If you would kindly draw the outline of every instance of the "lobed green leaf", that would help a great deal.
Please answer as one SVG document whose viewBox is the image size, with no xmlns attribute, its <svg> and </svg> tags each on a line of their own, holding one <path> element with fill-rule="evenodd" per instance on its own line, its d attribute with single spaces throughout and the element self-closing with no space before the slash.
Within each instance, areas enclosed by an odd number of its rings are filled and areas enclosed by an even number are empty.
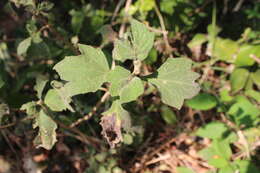
<svg viewBox="0 0 260 173">
<path fill-rule="evenodd" d="M 71 56 L 67 57 L 54 66 L 54 68 L 58 73 L 63 80 L 67 81 L 64 87 L 69 92 L 69 96 L 73 96 L 75 95 L 82 94 L 90 92 L 94 92 L 99 89 L 106 80 L 107 73 L 109 72 L 109 66 L 105 56 L 101 50 L 97 48 L 94 48 L 90 46 L 79 44 L 79 48 L 82 55 L 76 56 Z"/>
<path fill-rule="evenodd" d="M 122 67 L 118 66 L 116 66 L 114 70 L 113 70 L 109 73 L 107 78 L 109 83 L 111 83 L 110 92 L 112 96 L 120 96 L 120 102 L 122 103 L 126 103 L 137 99 L 137 97 L 141 95 L 144 91 L 144 87 L 142 82 L 140 78 L 136 77 L 133 77 L 130 72 Z"/>
<path fill-rule="evenodd" d="M 147 27 L 143 24 L 134 19 L 132 20 L 131 21 L 131 31 L 130 40 L 129 42 L 128 38 L 120 40 L 116 40 L 114 44 L 113 54 L 113 58 L 117 60 L 124 61 L 128 59 L 136 59 L 143 60 L 148 57 L 147 56 L 153 45 L 154 39 L 154 33 L 148 31 Z"/>
<path fill-rule="evenodd" d="M 194 96 L 199 92 L 200 88 L 198 84 L 194 81 L 200 76 L 196 73 L 191 71 L 191 61 L 185 58 L 179 58 L 175 59 L 167 59 L 167 60 L 158 70 L 158 74 L 156 78 L 151 78 L 147 81 L 153 84 L 157 87 L 161 94 L 162 100 L 165 104 L 172 106 L 178 109 L 180 109 L 183 104 L 184 100 L 184 99 L 188 99 L 193 97 Z"/>
</svg>

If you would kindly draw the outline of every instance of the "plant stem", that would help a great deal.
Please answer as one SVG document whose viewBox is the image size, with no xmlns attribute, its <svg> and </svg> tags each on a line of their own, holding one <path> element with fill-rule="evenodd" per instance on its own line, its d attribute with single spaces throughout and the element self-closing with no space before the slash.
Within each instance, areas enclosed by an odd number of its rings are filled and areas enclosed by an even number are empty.
<svg viewBox="0 0 260 173">
<path fill-rule="evenodd" d="M 129 15 L 128 13 L 130 6 L 132 2 L 132 0 L 127 0 L 125 6 L 125 13 L 122 24 L 120 27 L 119 33 L 119 37 L 122 38 L 123 36 L 123 34 L 125 30 L 125 26 L 127 19 Z"/>
<path fill-rule="evenodd" d="M 166 29 L 164 21 L 162 14 L 161 14 L 159 9 L 156 3 L 155 4 L 155 11 L 159 19 L 160 25 L 161 25 L 161 29 L 164 31 L 166 31 Z M 168 38 L 168 32 L 163 32 L 163 38 L 165 43 L 166 49 L 166 53 L 169 54 L 171 53 L 172 49 L 169 43 Z"/>
<path fill-rule="evenodd" d="M 109 91 L 106 91 L 105 93 L 100 100 L 96 105 L 97 106 L 94 106 L 91 112 L 85 115 L 81 118 L 76 121 L 70 125 L 71 128 L 75 127 L 84 121 L 86 121 L 90 119 L 96 112 L 99 107 L 108 99 L 110 95 Z"/>
</svg>

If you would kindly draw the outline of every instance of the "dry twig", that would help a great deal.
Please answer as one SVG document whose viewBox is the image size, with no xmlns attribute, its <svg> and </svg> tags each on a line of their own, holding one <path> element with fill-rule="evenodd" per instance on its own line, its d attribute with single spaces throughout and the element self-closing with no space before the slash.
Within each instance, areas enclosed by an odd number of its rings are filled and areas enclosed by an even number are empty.
<svg viewBox="0 0 260 173">
<path fill-rule="evenodd" d="M 161 14 L 159 9 L 156 3 L 155 4 L 155 11 L 159 19 L 160 25 L 161 25 L 161 29 L 164 31 L 166 31 L 166 26 L 165 28 L 164 20 L 162 14 Z M 168 38 L 168 32 L 163 32 L 163 38 L 165 43 L 166 49 L 166 53 L 170 54 L 172 52 L 172 48 L 169 43 Z"/>
<path fill-rule="evenodd" d="M 100 106 L 108 99 L 110 95 L 109 91 L 106 91 L 105 93 L 100 100 L 96 105 L 96 106 L 93 107 L 92 111 L 81 118 L 79 119 L 75 122 L 70 125 L 71 128 L 75 127 L 84 121 L 86 121 L 90 119 L 95 113 Z"/>
<path fill-rule="evenodd" d="M 128 12 L 131 4 L 132 2 L 132 0 L 127 0 L 125 6 L 125 15 L 123 19 L 122 25 L 120 27 L 119 33 L 119 37 L 122 37 L 125 30 L 125 27 L 127 19 L 129 16 Z"/>
</svg>

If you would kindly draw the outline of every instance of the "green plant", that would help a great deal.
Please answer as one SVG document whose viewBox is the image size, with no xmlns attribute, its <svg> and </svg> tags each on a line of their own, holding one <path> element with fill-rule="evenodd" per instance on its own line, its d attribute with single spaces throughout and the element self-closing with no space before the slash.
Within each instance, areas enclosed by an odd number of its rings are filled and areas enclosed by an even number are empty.
<svg viewBox="0 0 260 173">
<path fill-rule="evenodd" d="M 206 148 L 202 150 L 201 150 L 199 154 L 206 160 L 208 161 L 208 163 L 216 168 L 218 168 L 218 172 L 222 173 L 239 171 L 240 172 L 250 172 L 254 173 L 258 172 L 258 169 L 249 161 L 251 160 L 238 160 L 232 161 L 231 158 L 232 155 L 231 144 L 237 142 L 238 138 L 238 137 L 242 138 L 241 137 L 236 135 L 233 130 L 228 128 L 225 124 L 218 122 L 212 122 L 200 128 L 196 133 L 196 135 L 207 138 L 210 138 L 212 141 L 210 145 Z M 244 147 L 248 147 L 248 148 L 244 148 L 249 152 L 249 148 L 251 146 L 242 146 Z M 241 135 L 241 132 L 237 133 Z"/>
<path fill-rule="evenodd" d="M 203 92 L 185 103 L 189 107 L 199 111 L 207 111 L 215 109 L 223 115 L 225 115 L 225 123 L 217 121 L 210 122 L 197 130 L 196 135 L 211 140 L 211 144 L 199 152 L 203 159 L 207 160 L 208 163 L 216 168 L 218 173 L 239 172 L 259 172 L 258 168 L 254 165 L 250 159 L 253 152 L 252 147 L 253 143 L 256 143 L 256 138 L 252 139 L 248 132 L 254 133 L 254 136 L 259 136 L 259 118 L 260 114 L 259 107 L 259 95 L 257 91 L 259 88 L 259 81 L 258 77 L 259 67 L 258 60 L 260 55 L 259 52 L 259 44 L 254 42 L 258 39 L 248 40 L 247 37 L 251 30 L 247 28 L 239 40 L 235 41 L 228 39 L 224 39 L 216 35 L 221 31 L 218 27 L 213 39 L 212 40 L 210 26 L 208 29 L 209 34 L 196 34 L 188 45 L 193 51 L 197 51 L 201 49 L 202 44 L 206 43 L 207 47 L 206 53 L 210 55 L 211 59 L 202 65 L 210 66 L 213 69 L 221 72 L 221 80 L 223 88 L 219 92 L 214 95 L 208 93 L 212 89 L 208 89 L 212 86 L 202 86 Z M 236 159 L 232 158 L 234 146 L 238 147 L 245 159 Z M 234 66 L 230 70 L 226 70 L 215 64 L 219 62 L 223 62 L 227 64 L 227 66 Z"/>
<path fill-rule="evenodd" d="M 28 115 L 33 116 L 35 120 L 34 128 L 39 127 L 39 134 L 35 141 L 36 145 L 49 149 L 56 143 L 56 136 L 55 131 L 57 127 L 56 123 L 48 115 L 48 111 L 59 111 L 68 110 L 75 112 L 71 105 L 72 97 L 76 95 L 92 92 L 96 92 L 105 83 L 110 83 L 107 91 L 112 97 L 112 104 L 109 110 L 103 113 L 101 120 L 101 124 L 103 129 L 102 133 L 112 147 L 123 140 L 122 137 L 121 128 L 127 131 L 131 130 L 122 122 L 126 122 L 125 117 L 128 112 L 124 109 L 122 105 L 129 102 L 134 101 L 144 92 L 144 87 L 145 83 L 151 84 L 156 86 L 160 92 L 162 101 L 166 104 L 180 109 L 183 104 L 184 99 L 190 98 L 197 94 L 199 87 L 194 81 L 200 76 L 191 70 L 191 61 L 185 58 L 169 59 L 153 74 L 146 76 L 140 76 L 142 62 L 147 56 L 153 45 L 154 38 L 154 34 L 147 29 L 145 25 L 135 20 L 131 20 L 131 32 L 125 33 L 125 38 L 116 40 L 114 44 L 113 55 L 114 60 L 117 60 L 116 65 L 109 66 L 108 61 L 101 49 L 82 44 L 78 44 L 81 55 L 75 56 L 67 56 L 52 68 L 57 71 L 60 77 L 65 82 L 52 81 L 51 84 L 53 88 L 48 91 L 44 99 L 42 99 L 42 92 L 47 82 L 45 78 L 37 78 L 35 88 L 39 101 L 35 102 L 30 102 L 22 106 L 21 110 L 26 110 Z M 121 66 L 119 62 L 123 62 L 128 59 L 133 60 L 134 68 L 133 73 Z"/>
<path fill-rule="evenodd" d="M 2 0 L 0 6 L 0 164 L 7 160 L 14 161 L 14 170 L 28 172 L 27 162 L 43 165 L 45 172 L 59 171 L 64 172 L 167 172 L 190 173 L 200 172 L 221 173 L 258 173 L 259 158 L 260 93 L 259 40 L 258 3 L 251 1 L 171 0 L 129 0 L 107 1 L 100 0 L 90 1 L 85 0 L 75 1 L 68 0 L 58 1 L 16 0 Z"/>
</svg>

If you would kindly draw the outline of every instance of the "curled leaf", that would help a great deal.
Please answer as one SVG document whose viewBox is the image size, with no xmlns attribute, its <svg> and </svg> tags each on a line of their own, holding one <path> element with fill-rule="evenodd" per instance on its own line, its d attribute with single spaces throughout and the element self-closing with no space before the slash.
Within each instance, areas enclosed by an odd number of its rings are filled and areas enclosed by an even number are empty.
<svg viewBox="0 0 260 173">
<path fill-rule="evenodd" d="M 74 110 L 71 106 L 70 104 L 72 100 L 68 92 L 64 87 L 62 83 L 57 81 L 52 81 L 51 84 L 52 85 L 54 89 L 50 89 L 47 93 L 44 100 L 45 104 L 53 111 L 62 111 L 67 109 L 71 111 L 72 112 L 74 112 Z"/>
<path fill-rule="evenodd" d="M 37 91 L 37 96 L 40 100 L 42 96 L 42 93 L 48 81 L 48 78 L 46 76 L 40 75 L 36 78 L 36 85 L 34 86 L 34 90 Z"/>
<path fill-rule="evenodd" d="M 56 133 L 57 125 L 42 109 L 39 114 L 36 118 L 35 121 L 34 128 L 39 127 L 39 131 L 37 136 L 34 140 L 34 144 L 38 147 L 42 147 L 48 150 L 49 150 L 53 147 L 57 140 L 56 137 Z"/>
<path fill-rule="evenodd" d="M 34 101 L 30 101 L 32 102 L 28 102 L 22 105 L 20 109 L 21 110 L 25 110 L 27 114 L 27 115 L 32 116 L 33 116 L 37 115 L 39 111 L 37 109 L 37 103 Z"/>
<path fill-rule="evenodd" d="M 155 37 L 154 33 L 150 32 L 146 26 L 142 23 L 136 20 L 131 20 L 131 29 L 130 42 L 128 37 L 127 39 L 116 40 L 114 44 L 113 54 L 113 58 L 115 59 L 123 62 L 128 59 L 138 59 L 142 61 L 143 60 L 147 58 L 148 54 L 153 46 L 154 38 Z"/>
<path fill-rule="evenodd" d="M 101 134 L 105 137 L 111 148 L 114 148 L 116 144 L 122 141 L 121 126 L 121 122 L 117 120 L 116 113 L 113 113 L 102 117 L 100 123 L 102 127 L 102 130 Z"/>
<path fill-rule="evenodd" d="M 131 125 L 131 121 L 127 111 L 126 111 L 122 108 L 120 100 L 115 100 L 109 110 L 103 113 L 103 117 L 101 119 L 100 125 L 102 126 L 102 130 L 101 134 L 105 137 L 112 149 L 113 148 L 114 148 L 116 144 L 117 144 L 122 141 L 123 141 L 122 135 L 121 128 L 123 128 L 126 130 L 124 131 L 129 131 Z"/>
</svg>

